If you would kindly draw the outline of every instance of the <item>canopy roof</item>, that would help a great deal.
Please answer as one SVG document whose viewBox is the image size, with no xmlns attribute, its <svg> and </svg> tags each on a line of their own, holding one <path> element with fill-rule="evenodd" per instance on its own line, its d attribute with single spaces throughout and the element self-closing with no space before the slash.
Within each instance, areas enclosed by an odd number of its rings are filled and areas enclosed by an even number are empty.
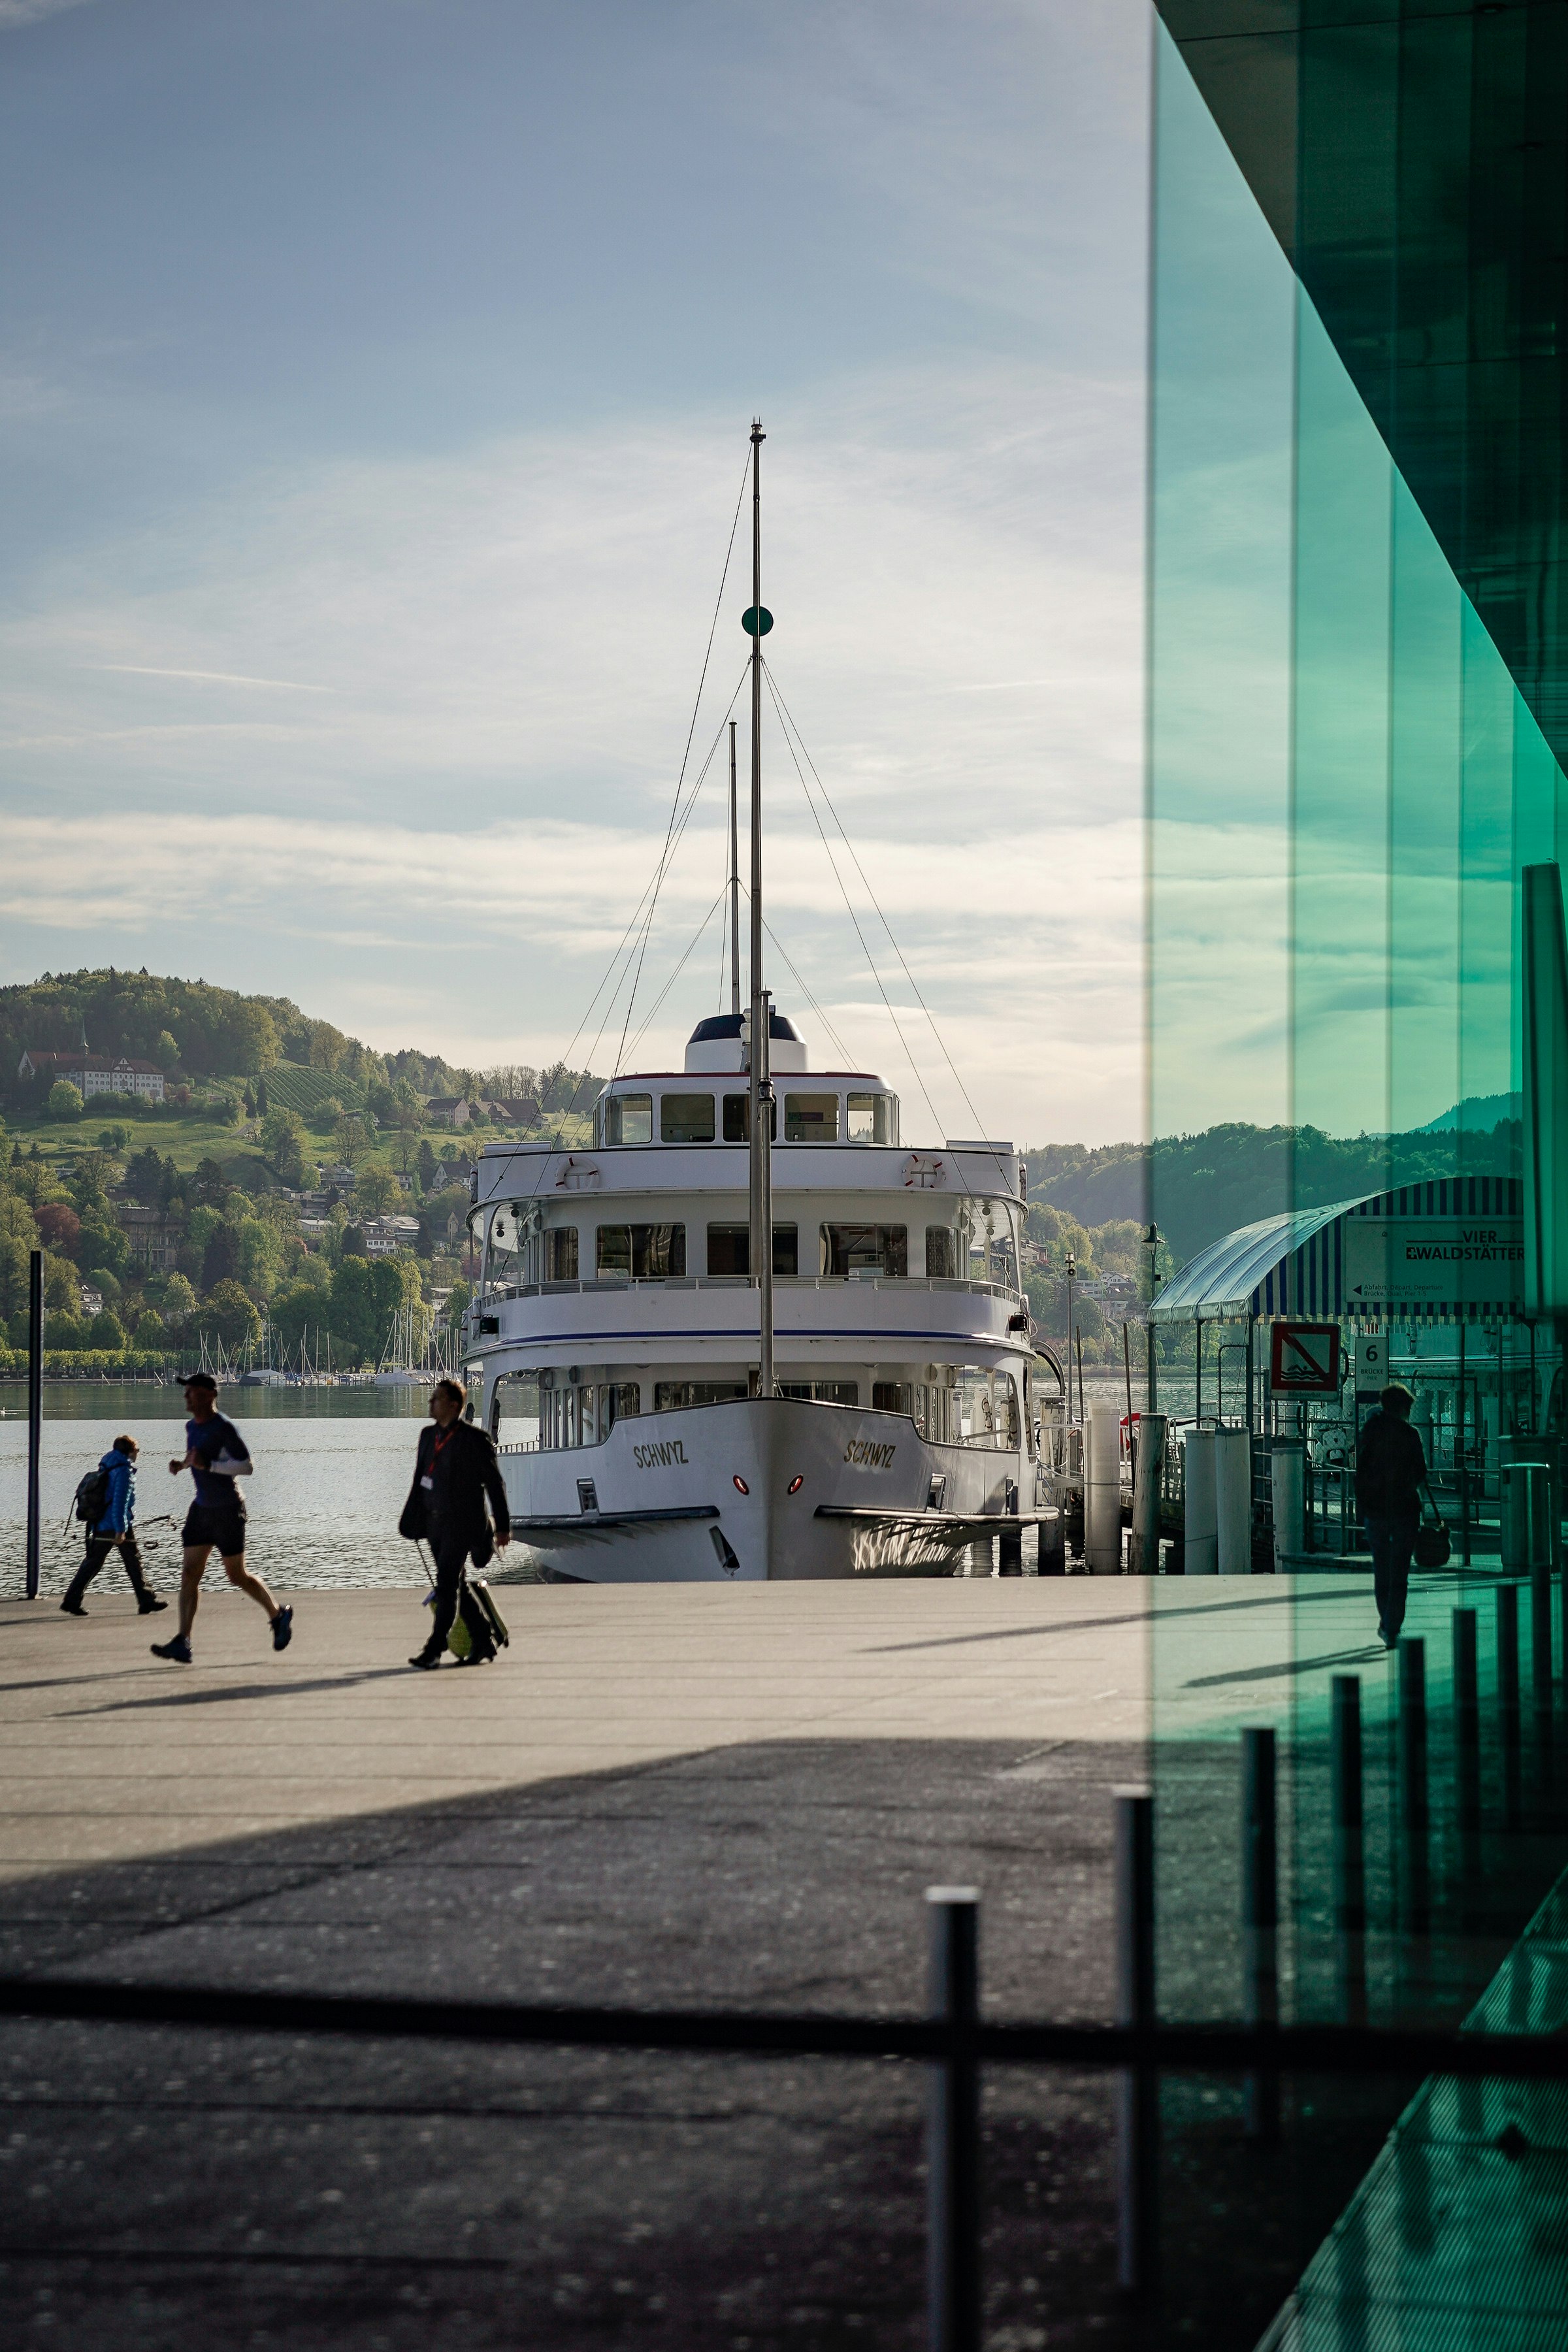
<svg viewBox="0 0 1568 2352">
<path fill-rule="evenodd" d="M 1235 1230 L 1208 1245 L 1177 1273 L 1151 1306 L 1149 1319 L 1156 1323 L 1247 1318 L 1260 1311 L 1254 1299 L 1268 1277 L 1346 1213 L 1379 1196 L 1364 1195 L 1327 1206 L 1285 1213 Z"/>
</svg>

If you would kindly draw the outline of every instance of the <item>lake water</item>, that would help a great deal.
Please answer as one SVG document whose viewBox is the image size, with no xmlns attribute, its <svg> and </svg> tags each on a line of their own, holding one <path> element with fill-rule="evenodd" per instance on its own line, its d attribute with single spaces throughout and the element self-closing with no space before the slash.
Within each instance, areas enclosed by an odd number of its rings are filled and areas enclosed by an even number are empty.
<svg viewBox="0 0 1568 2352">
<path fill-rule="evenodd" d="M 410 1485 L 416 1433 L 428 1413 L 426 1391 L 235 1389 L 225 1391 L 219 1404 L 247 1436 L 256 1465 L 255 1475 L 242 1483 L 249 1515 L 247 1557 L 258 1573 L 282 1589 L 417 1585 L 423 1574 L 417 1549 L 396 1535 L 396 1523 Z M 171 1477 L 165 1464 L 184 1448 L 184 1405 L 179 1391 L 140 1384 L 46 1384 L 41 1486 L 44 1533 L 41 1591 L 62 1593 L 82 1558 L 82 1529 L 68 1518 L 78 1482 L 122 1432 L 135 1436 L 141 1447 L 137 1516 L 149 1577 L 155 1589 L 171 1591 L 179 1579 L 179 1528 L 194 1493 L 189 1475 Z M 26 1390 L 10 1382 L 0 1387 L 0 1598 L 17 1598 L 24 1590 L 26 1452 Z M 112 1557 L 99 1579 L 106 1591 L 128 1590 Z M 502 1423 L 503 1444 L 535 1433 Z M 152 1524 L 170 1513 L 174 1523 Z"/>
</svg>

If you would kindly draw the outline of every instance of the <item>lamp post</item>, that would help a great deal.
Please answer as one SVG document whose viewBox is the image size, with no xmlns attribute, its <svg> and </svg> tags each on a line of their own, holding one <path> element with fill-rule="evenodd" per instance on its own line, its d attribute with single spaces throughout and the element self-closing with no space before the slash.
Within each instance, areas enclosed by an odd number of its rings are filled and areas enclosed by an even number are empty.
<svg viewBox="0 0 1568 2352">
<path fill-rule="evenodd" d="M 1067 1307 L 1067 1333 L 1066 1338 L 1068 1376 L 1068 1415 L 1069 1423 L 1072 1417 L 1073 1309 L 1073 1285 L 1076 1274 L 1076 1258 L 1069 1249 L 1066 1261 Z M 1081 1414 L 1081 1374 L 1079 1383 L 1079 1406 Z"/>
<path fill-rule="evenodd" d="M 1147 1409 L 1152 1412 L 1157 1409 L 1157 1367 L 1155 1333 L 1152 1319 L 1152 1310 L 1159 1283 L 1158 1255 L 1161 1240 L 1156 1224 L 1151 1221 L 1146 1237 L 1150 1256 L 1150 1272 L 1149 1318 L 1146 1322 L 1147 1346 Z"/>
</svg>

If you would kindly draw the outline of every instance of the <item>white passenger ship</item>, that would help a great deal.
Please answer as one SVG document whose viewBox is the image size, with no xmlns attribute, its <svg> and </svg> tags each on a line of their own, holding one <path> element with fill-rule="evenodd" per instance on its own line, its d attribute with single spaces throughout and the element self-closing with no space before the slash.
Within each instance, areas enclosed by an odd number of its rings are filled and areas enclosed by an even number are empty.
<svg viewBox="0 0 1568 2352">
<path fill-rule="evenodd" d="M 488 1145 L 478 1162 L 471 1222 L 482 1255 L 465 1359 L 477 1410 L 494 1434 L 537 1399 L 538 1441 L 500 1446 L 514 1528 L 552 1580 L 830 1579 L 866 1574 L 952 1573 L 974 1541 L 1000 1531 L 1017 1540 L 1043 1496 L 1029 1313 L 1019 1274 L 1025 1165 L 1012 1143 L 955 1140 L 938 1150 L 904 1147 L 898 1098 L 879 1076 L 812 1067 L 807 1045 L 762 986 L 761 637 L 772 625 L 760 598 L 760 428 L 752 428 L 751 1006 L 699 1023 L 679 1071 L 616 1076 L 597 1099 L 592 1148 L 567 1150 L 549 1142 Z M 739 885 L 731 846 L 731 972 L 738 964 Z"/>
</svg>

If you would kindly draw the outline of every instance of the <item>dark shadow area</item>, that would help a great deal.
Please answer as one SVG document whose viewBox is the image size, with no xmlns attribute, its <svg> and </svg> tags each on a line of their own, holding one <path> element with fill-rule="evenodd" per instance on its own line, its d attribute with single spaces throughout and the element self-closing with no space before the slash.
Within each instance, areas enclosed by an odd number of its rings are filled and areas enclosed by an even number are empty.
<svg viewBox="0 0 1568 2352">
<path fill-rule="evenodd" d="M 274 1681 L 186 1688 L 170 1687 L 144 1698 L 112 1701 L 100 1707 L 80 1708 L 69 1711 L 76 1717 L 174 1706 L 218 1705 L 238 1700 L 296 1696 L 310 1693 L 343 1689 L 376 1681 L 405 1678 L 406 1668 L 402 1666 L 360 1670 L 306 1681 Z"/>
</svg>

